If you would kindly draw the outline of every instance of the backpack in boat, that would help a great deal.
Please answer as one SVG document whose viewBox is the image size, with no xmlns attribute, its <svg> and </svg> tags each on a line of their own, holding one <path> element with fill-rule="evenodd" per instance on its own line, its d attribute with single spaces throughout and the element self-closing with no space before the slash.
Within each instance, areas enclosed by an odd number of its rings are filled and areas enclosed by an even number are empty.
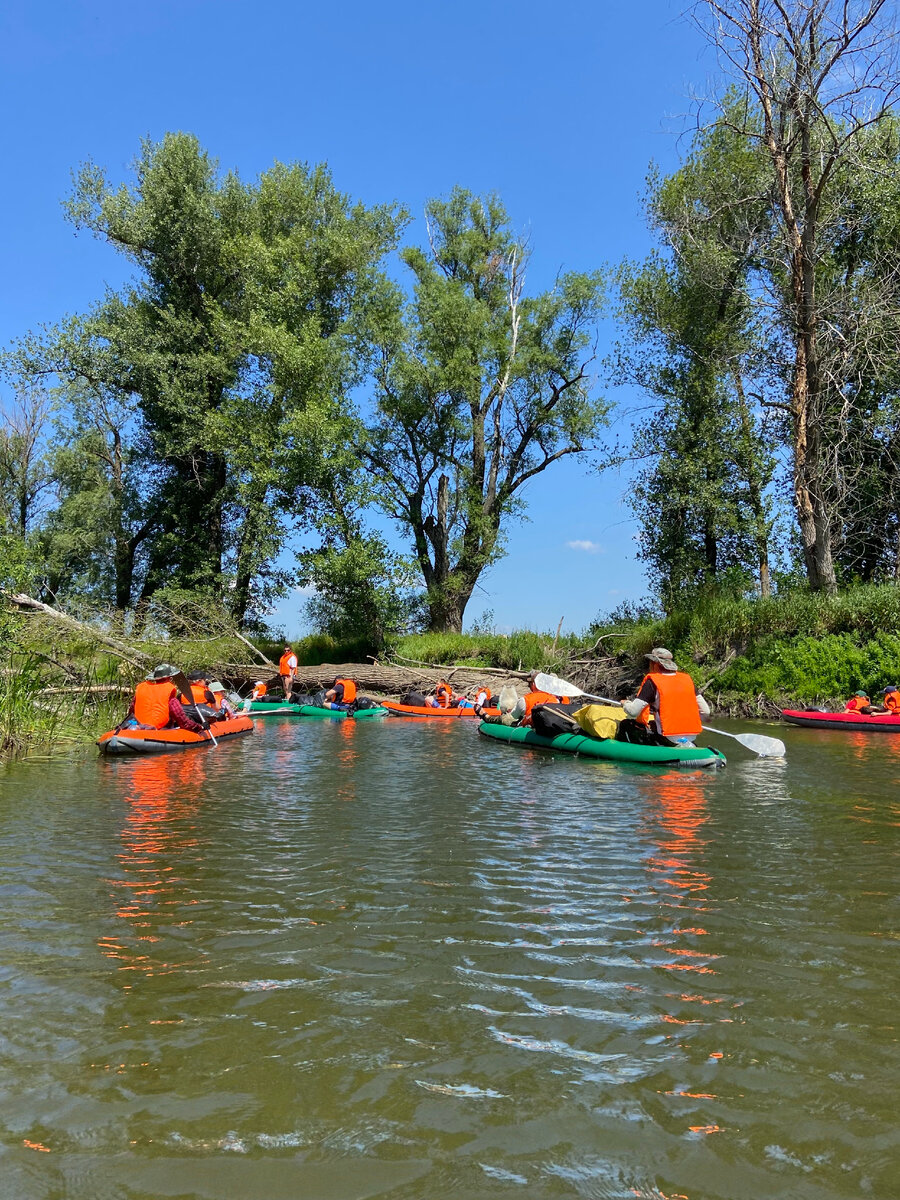
<svg viewBox="0 0 900 1200">
<path fill-rule="evenodd" d="M 560 706 L 552 704 L 536 705 L 531 712 L 531 724 L 534 732 L 542 736 L 551 738 L 563 733 L 577 733 L 581 731 L 571 716 L 561 710 Z"/>
<path fill-rule="evenodd" d="M 427 707 L 427 701 L 425 695 L 420 692 L 411 690 L 401 697 L 399 703 L 405 705 L 415 707 Z"/>
<path fill-rule="evenodd" d="M 589 736 L 601 739 L 615 739 L 620 724 L 626 717 L 625 710 L 618 705 L 609 705 L 593 703 L 581 706 L 572 715 L 573 719 L 584 733 Z"/>
<path fill-rule="evenodd" d="M 664 736 L 650 729 L 641 722 L 627 717 L 619 723 L 615 740 L 637 745 L 671 747 L 677 745 Z"/>
<path fill-rule="evenodd" d="M 379 707 L 378 702 L 370 697 L 358 695 L 356 699 L 349 705 L 349 712 L 356 712 Z"/>
</svg>

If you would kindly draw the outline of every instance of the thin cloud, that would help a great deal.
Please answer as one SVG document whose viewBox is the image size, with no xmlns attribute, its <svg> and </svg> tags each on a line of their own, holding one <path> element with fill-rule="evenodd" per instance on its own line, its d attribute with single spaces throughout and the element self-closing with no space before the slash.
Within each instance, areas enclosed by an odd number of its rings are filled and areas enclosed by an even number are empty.
<svg viewBox="0 0 900 1200">
<path fill-rule="evenodd" d="M 594 554 L 603 552 L 603 547 L 599 544 L 589 540 L 572 540 L 565 543 L 568 548 L 578 551 Z"/>
</svg>

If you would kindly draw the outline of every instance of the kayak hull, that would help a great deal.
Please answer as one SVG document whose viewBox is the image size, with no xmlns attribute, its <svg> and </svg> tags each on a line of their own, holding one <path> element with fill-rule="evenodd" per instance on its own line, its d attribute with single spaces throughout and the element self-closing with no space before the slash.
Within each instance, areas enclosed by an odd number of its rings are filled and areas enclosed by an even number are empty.
<svg viewBox="0 0 900 1200">
<path fill-rule="evenodd" d="M 355 712 L 322 708 L 317 706 L 307 705 L 300 705 L 296 707 L 299 716 L 338 720 L 345 719 L 357 720 L 376 719 L 387 716 L 387 711 L 383 706 L 367 709 L 362 709 Z"/>
<path fill-rule="evenodd" d="M 269 715 L 297 715 L 300 705 L 283 702 L 252 701 L 249 705 L 245 705 L 242 711 L 251 714 L 255 717 L 261 717 Z"/>
<path fill-rule="evenodd" d="M 867 732 L 900 733 L 900 716 L 885 715 L 877 716 L 867 716 L 855 713 L 829 713 L 807 712 L 799 710 L 782 710 L 782 718 L 789 723 L 809 728 L 840 730 L 847 732 Z"/>
<path fill-rule="evenodd" d="M 357 720 L 368 719 L 377 719 L 386 715 L 387 710 L 380 706 L 370 709 L 361 709 L 352 714 L 346 711 L 321 708 L 317 706 L 254 701 L 249 705 L 249 712 L 255 717 L 270 715 L 288 715 L 314 717 L 329 719 L 344 719 L 349 718 Z"/>
<path fill-rule="evenodd" d="M 561 734 L 551 738 L 540 735 L 528 727 L 514 727 L 483 723 L 479 727 L 479 733 L 494 740 L 522 747 L 551 750 L 609 761 L 665 767 L 677 766 L 691 768 L 725 766 L 726 760 L 720 752 L 708 747 L 680 747 L 644 746 L 607 739 L 595 739 L 582 734 Z"/>
<path fill-rule="evenodd" d="M 383 705 L 390 715 L 438 718 L 474 718 L 476 715 L 473 708 L 452 708 L 448 709 L 406 705 L 391 701 L 384 701 Z M 487 708 L 482 711 L 489 716 L 499 715 L 499 709 L 493 708 Z"/>
<path fill-rule="evenodd" d="M 134 728 L 107 731 L 98 739 L 97 744 L 101 753 L 108 756 L 126 756 L 164 754 L 213 745 L 211 736 L 178 729 L 147 730 Z M 249 717 L 240 716 L 227 721 L 216 722 L 212 729 L 217 742 L 253 732 L 253 722 Z"/>
</svg>

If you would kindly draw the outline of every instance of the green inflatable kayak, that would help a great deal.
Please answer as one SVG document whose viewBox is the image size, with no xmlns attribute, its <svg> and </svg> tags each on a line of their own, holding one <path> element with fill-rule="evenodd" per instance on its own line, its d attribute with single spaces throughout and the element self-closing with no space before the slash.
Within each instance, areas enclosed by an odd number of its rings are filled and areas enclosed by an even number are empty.
<svg viewBox="0 0 900 1200">
<path fill-rule="evenodd" d="M 245 703 L 241 710 L 245 714 L 256 716 L 275 715 L 297 715 L 301 706 L 284 702 L 252 701 L 249 705 Z"/>
<path fill-rule="evenodd" d="M 528 727 L 512 727 L 482 722 L 479 726 L 479 733 L 495 740 L 521 746 L 546 749 L 611 761 L 660 766 L 708 767 L 725 766 L 726 759 L 719 751 L 704 747 L 680 747 L 645 746 L 607 739 L 599 739 L 580 734 L 561 734 L 551 738 L 540 735 Z"/>
<path fill-rule="evenodd" d="M 374 708 L 358 710 L 354 713 L 308 705 L 291 704 L 262 701 L 253 701 L 243 712 L 254 716 L 277 715 L 292 715 L 336 719 L 344 719 L 349 718 L 357 720 L 377 718 L 387 716 L 387 710 L 379 706 Z"/>
<path fill-rule="evenodd" d="M 367 709 L 361 709 L 354 712 L 330 709 L 309 705 L 295 706 L 299 715 L 322 718 L 363 720 L 383 717 L 387 716 L 387 709 L 380 706 Z"/>
</svg>

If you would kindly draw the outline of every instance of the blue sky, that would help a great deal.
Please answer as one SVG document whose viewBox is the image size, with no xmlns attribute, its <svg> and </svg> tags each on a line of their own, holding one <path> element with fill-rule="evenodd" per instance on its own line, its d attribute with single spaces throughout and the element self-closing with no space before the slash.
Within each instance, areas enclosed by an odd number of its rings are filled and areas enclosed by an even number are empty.
<svg viewBox="0 0 900 1200">
<path fill-rule="evenodd" d="M 225 168 L 251 179 L 275 160 L 328 161 L 339 188 L 368 203 L 397 199 L 419 215 L 427 198 L 448 193 L 454 184 L 501 194 L 516 227 L 531 235 L 530 291 L 548 287 L 560 269 L 591 269 L 650 249 L 639 202 L 650 160 L 672 170 L 691 120 L 691 92 L 701 89 L 714 66 L 699 34 L 682 15 L 683 0 L 621 4 L 607 0 L 411 2 L 318 4 L 216 0 L 149 0 L 145 4 L 6 0 L 0 8 L 0 97 L 5 115 L 0 143 L 7 184 L 0 195 L 0 343 L 6 344 L 31 328 L 85 308 L 124 278 L 124 266 L 110 249 L 74 231 L 62 218 L 60 202 L 69 190 L 72 170 L 87 157 L 106 167 L 112 180 L 125 179 L 141 137 L 159 138 L 168 130 L 192 131 Z M 581 628 L 599 612 L 646 593 L 646 580 L 635 555 L 635 525 L 623 500 L 628 476 L 595 474 L 569 461 L 532 483 L 527 493 L 530 520 L 510 529 L 508 556 L 485 576 L 466 613 L 469 621 L 492 609 L 497 627 Z M 640 396 L 618 392 L 619 421 L 639 419 Z M 276 613 L 291 633 L 302 630 L 295 596 Z M 615 331 L 607 322 L 601 352 Z"/>
</svg>

